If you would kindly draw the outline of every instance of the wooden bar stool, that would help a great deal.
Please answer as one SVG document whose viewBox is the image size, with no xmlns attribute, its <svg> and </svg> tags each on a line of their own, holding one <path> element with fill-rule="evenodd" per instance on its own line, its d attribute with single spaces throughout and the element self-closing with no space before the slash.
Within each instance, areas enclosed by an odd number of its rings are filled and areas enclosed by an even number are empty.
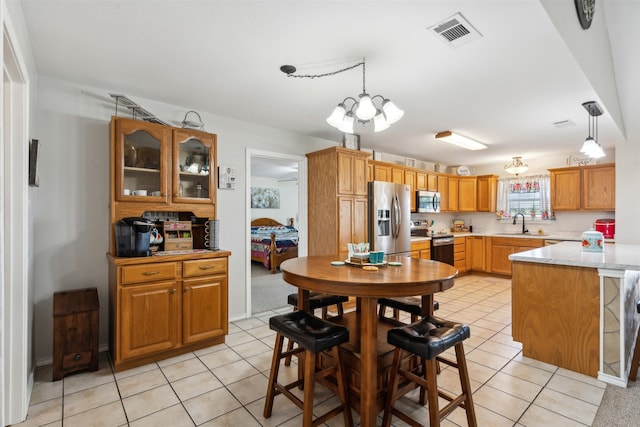
<svg viewBox="0 0 640 427">
<path fill-rule="evenodd" d="M 635 381 L 637 376 L 638 366 L 640 362 L 640 328 L 638 331 L 638 335 L 636 339 L 636 343 L 633 354 L 629 375 L 629 380 Z M 640 313 L 640 301 L 637 301 L 637 312 Z"/>
<path fill-rule="evenodd" d="M 340 318 L 344 315 L 343 303 L 348 301 L 348 297 L 343 296 L 323 294 L 318 292 L 310 292 L 309 295 L 310 310 L 315 311 L 315 309 L 322 308 L 322 319 L 326 320 L 329 319 L 328 312 L 328 307 L 335 305 L 336 307 L 337 315 L 331 318 Z M 299 306 L 298 301 L 298 293 L 292 293 L 287 296 L 288 304 L 293 306 L 294 311 L 298 309 Z M 293 342 L 289 339 L 287 347 L 287 352 L 293 349 Z M 288 356 L 285 361 L 285 366 L 290 366 L 291 360 L 291 356 Z"/>
<path fill-rule="evenodd" d="M 419 296 L 410 296 L 406 297 L 378 298 L 379 310 L 379 318 L 381 319 L 386 318 L 385 314 L 387 306 L 393 309 L 393 313 L 392 318 L 397 321 L 399 321 L 399 311 L 409 312 L 411 316 L 411 323 L 416 322 L 422 315 L 422 298 Z M 434 311 L 439 309 L 439 302 L 434 300 Z"/>
<path fill-rule="evenodd" d="M 326 321 L 303 311 L 297 311 L 270 318 L 269 323 L 271 329 L 277 332 L 263 416 L 268 419 L 271 415 L 275 396 L 282 394 L 303 410 L 303 426 L 308 427 L 319 425 L 343 411 L 345 426 L 352 426 L 353 424 L 341 355 L 340 344 L 348 342 L 349 338 L 349 332 L 347 328 Z M 313 420 L 313 400 L 315 381 L 333 374 L 337 377 L 335 386 L 331 381 L 322 382 L 340 397 L 341 404 Z M 286 385 L 277 382 L 280 365 L 280 360 L 294 354 L 304 352 L 304 376 Z M 317 371 L 316 364 L 317 354 L 330 351 L 336 365 Z M 304 395 L 302 400 L 290 392 L 290 389 L 300 385 L 304 385 Z M 293 350 L 282 351 L 285 337 L 299 345 Z"/>
<path fill-rule="evenodd" d="M 463 345 L 463 341 L 470 337 L 470 330 L 468 326 L 430 316 L 424 316 L 420 321 L 404 326 L 394 328 L 388 331 L 387 338 L 388 343 L 395 346 L 394 357 L 389 380 L 388 392 L 382 425 L 388 427 L 391 422 L 391 414 L 395 415 L 412 426 L 422 426 L 417 421 L 393 407 L 394 401 L 412 387 L 412 382 L 421 387 L 420 403 L 424 405 L 424 391 L 426 389 L 429 414 L 429 427 L 439 427 L 442 419 L 459 406 L 465 409 L 469 427 L 476 427 L 477 423 L 475 414 Z M 462 392 L 459 396 L 453 396 L 437 388 L 436 361 L 458 368 Z M 405 369 L 401 367 L 403 352 L 419 356 L 422 360 L 414 369 Z M 453 346 L 456 354 L 456 362 L 437 356 Z M 439 396 L 450 402 L 443 408 L 439 409 L 438 402 Z M 409 380 L 400 384 L 400 377 Z"/>
<path fill-rule="evenodd" d="M 344 314 L 343 303 L 348 302 L 348 297 L 345 296 L 331 295 L 311 291 L 309 295 L 310 310 L 314 310 L 320 308 L 322 309 L 322 318 L 326 320 L 328 319 L 328 307 L 334 305 L 336 306 L 337 316 L 333 316 L 336 318 L 340 318 Z M 288 295 L 287 300 L 288 304 L 293 306 L 295 311 L 299 308 L 298 300 L 298 293 L 293 293 Z"/>
</svg>

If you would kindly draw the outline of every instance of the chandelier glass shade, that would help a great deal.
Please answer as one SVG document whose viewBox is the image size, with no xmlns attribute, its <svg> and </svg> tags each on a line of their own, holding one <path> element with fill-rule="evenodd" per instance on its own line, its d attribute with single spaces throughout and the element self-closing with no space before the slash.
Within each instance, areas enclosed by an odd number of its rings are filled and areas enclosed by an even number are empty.
<svg viewBox="0 0 640 427">
<path fill-rule="evenodd" d="M 373 121 L 375 132 L 383 131 L 402 118 L 404 112 L 388 99 L 380 95 L 376 95 L 372 96 L 366 92 L 366 69 L 365 58 L 363 61 L 352 66 L 332 72 L 316 75 L 295 75 L 296 67 L 289 65 L 285 65 L 280 68 L 288 77 L 309 78 L 316 78 L 334 75 L 357 67 L 362 66 L 362 92 L 357 98 L 351 97 L 347 97 L 335 107 L 332 113 L 326 120 L 328 124 L 345 133 L 354 133 L 354 128 L 356 121 L 363 125 Z"/>
<path fill-rule="evenodd" d="M 597 117 L 603 114 L 603 112 L 598 104 L 594 101 L 590 101 L 582 104 L 589 114 L 588 123 L 588 136 L 582 146 L 580 152 L 586 155 L 590 158 L 601 158 L 605 156 L 604 150 L 598 142 L 598 128 Z"/>
<path fill-rule="evenodd" d="M 528 165 L 523 163 L 521 160 L 523 158 L 519 156 L 512 158 L 512 163 L 510 164 L 505 165 L 504 168 L 507 173 L 515 174 L 517 176 L 522 173 L 523 173 L 528 170 Z"/>
</svg>

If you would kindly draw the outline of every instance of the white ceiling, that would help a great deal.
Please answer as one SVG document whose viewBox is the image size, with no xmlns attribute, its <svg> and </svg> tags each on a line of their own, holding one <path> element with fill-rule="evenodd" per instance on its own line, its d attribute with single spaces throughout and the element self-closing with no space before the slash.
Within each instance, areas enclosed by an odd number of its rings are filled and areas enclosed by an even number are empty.
<svg viewBox="0 0 640 427">
<path fill-rule="evenodd" d="M 404 118 L 386 131 L 374 134 L 370 125 L 360 129 L 362 147 L 452 165 L 506 163 L 515 155 L 523 156 L 525 161 L 556 154 L 576 154 L 587 135 L 587 113 L 580 104 L 597 99 L 606 112 L 599 120 L 600 143 L 608 149 L 626 138 L 640 142 L 639 108 L 636 99 L 640 91 L 640 59 L 635 50 L 640 43 L 640 1 L 608 0 L 595 16 L 594 26 L 607 26 L 615 77 L 613 96 L 598 97 L 597 73 L 585 73 L 539 0 L 398 1 L 88 1 L 22 0 L 22 6 L 38 74 L 107 89 L 112 92 L 147 98 L 339 142 L 342 135 L 324 121 L 335 105 L 347 96 L 358 97 L 363 81 L 360 69 L 321 79 L 289 79 L 278 69 L 282 64 L 296 65 L 299 73 L 317 74 L 342 68 L 367 58 L 367 92 L 387 96 L 406 112 Z M 457 12 L 461 12 L 484 37 L 454 50 L 426 30 Z M 484 142 L 490 149 L 472 152 L 435 141 L 434 133 L 449 129 Z M 577 126 L 557 129 L 553 122 L 572 120 Z M 608 111 L 621 112 L 618 122 Z M 215 132 L 215 123 L 206 129 Z"/>
</svg>

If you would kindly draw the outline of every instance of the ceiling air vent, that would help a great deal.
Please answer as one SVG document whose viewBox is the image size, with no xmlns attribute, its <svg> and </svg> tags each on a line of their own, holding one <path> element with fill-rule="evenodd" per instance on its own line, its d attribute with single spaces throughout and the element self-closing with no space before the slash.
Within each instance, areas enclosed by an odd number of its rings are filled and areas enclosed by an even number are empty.
<svg viewBox="0 0 640 427">
<path fill-rule="evenodd" d="M 461 13 L 456 13 L 456 14 L 439 23 L 428 28 L 428 30 L 433 31 L 438 37 L 448 45 L 455 48 L 481 38 L 482 34 L 466 20 Z"/>
</svg>

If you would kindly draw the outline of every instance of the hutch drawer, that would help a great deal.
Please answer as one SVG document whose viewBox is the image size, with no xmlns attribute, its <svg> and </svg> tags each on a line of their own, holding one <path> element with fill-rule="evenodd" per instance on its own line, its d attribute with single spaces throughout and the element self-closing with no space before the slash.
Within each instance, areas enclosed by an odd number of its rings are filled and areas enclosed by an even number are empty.
<svg viewBox="0 0 640 427">
<path fill-rule="evenodd" d="M 153 263 L 137 265 L 127 266 L 122 267 L 122 284 L 139 283 L 143 282 L 173 279 L 177 276 L 177 264 L 174 262 L 167 262 L 165 263 Z"/>
</svg>

